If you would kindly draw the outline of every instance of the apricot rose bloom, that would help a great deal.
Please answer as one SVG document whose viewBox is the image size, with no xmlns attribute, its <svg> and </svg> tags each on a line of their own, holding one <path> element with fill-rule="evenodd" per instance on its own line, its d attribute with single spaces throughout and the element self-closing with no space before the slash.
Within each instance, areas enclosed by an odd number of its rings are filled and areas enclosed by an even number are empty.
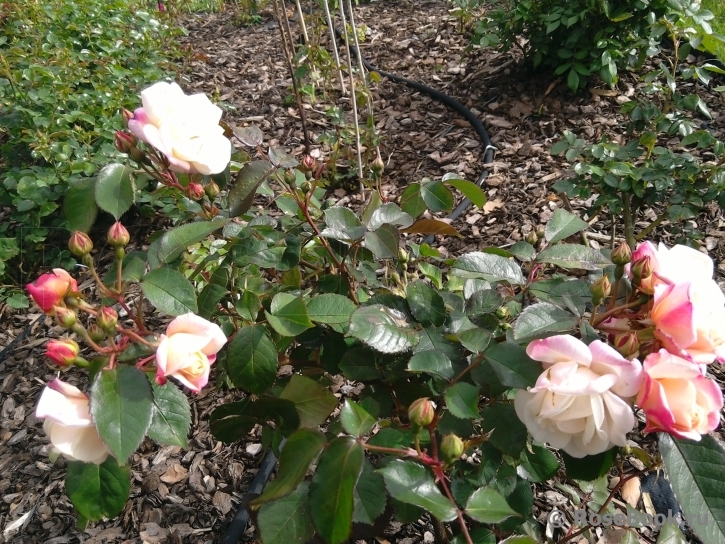
<svg viewBox="0 0 725 544">
<path fill-rule="evenodd" d="M 703 376 L 699 366 L 662 349 L 647 356 L 644 362 L 644 384 L 637 397 L 636 402 L 644 412 L 646 417 L 646 432 L 664 431 L 682 439 L 700 440 L 701 436 L 715 430 L 719 423 L 719 413 L 723 406 L 723 395 L 717 383 Z"/>
<path fill-rule="evenodd" d="M 45 419 L 43 427 L 53 446 L 53 450 L 64 455 L 70 460 L 76 460 L 90 463 L 101 464 L 108 457 L 108 452 L 98 433 L 90 415 L 88 397 L 75 387 L 56 378 L 45 387 L 41 395 L 36 411 L 36 417 Z"/>
<path fill-rule="evenodd" d="M 637 393 L 643 380 L 641 363 L 635 359 L 630 362 L 605 343 L 598 340 L 588 345 L 569 335 L 560 335 L 530 342 L 526 353 L 533 359 L 542 362 L 545 370 L 538 378 L 535 386 L 517 392 L 514 405 L 518 416 L 536 441 L 549 443 L 553 447 L 561 449 L 573 457 L 579 458 L 604 452 L 615 446 L 625 446 L 627 433 L 635 426 L 635 418 L 631 406 L 625 399 L 633 398 Z"/>
<path fill-rule="evenodd" d="M 69 275 L 65 270 L 57 268 L 51 273 L 42 274 L 35 282 L 30 283 L 26 287 L 34 301 L 39 305 L 45 314 L 53 314 L 55 306 L 62 305 L 64 297 L 72 292 L 78 292 L 78 286 L 76 280 Z"/>
<path fill-rule="evenodd" d="M 725 362 L 725 296 L 715 281 L 711 279 L 704 281 L 678 283 L 671 285 L 659 285 L 655 287 L 653 306 L 650 315 L 655 327 L 655 336 L 668 351 L 698 364 L 708 364 L 716 360 Z"/>
<path fill-rule="evenodd" d="M 695 249 L 682 245 L 676 245 L 668 249 L 664 244 L 660 243 L 656 246 L 651 242 L 647 241 L 639 245 L 633 253 L 631 262 L 633 263 L 645 257 L 649 257 L 650 265 L 652 269 L 652 275 L 641 281 L 640 290 L 648 294 L 653 294 L 655 286 L 663 284 L 673 284 L 688 281 L 707 281 L 713 278 L 713 261 L 709 256 Z"/>
<path fill-rule="evenodd" d="M 175 318 L 168 326 L 166 332 L 162 337 L 156 352 L 157 373 L 156 378 L 157 383 L 164 383 L 167 377 L 173 377 L 194 392 L 198 392 L 207 384 L 211 365 L 215 362 L 216 355 L 226 342 L 226 337 L 218 325 L 212 323 L 192 313 L 188 313 Z"/>
<path fill-rule="evenodd" d="M 152 146 L 165 155 L 169 161 L 171 170 L 182 173 L 200 173 L 206 175 L 217 174 L 225 169 L 231 158 L 231 143 L 224 135 L 224 130 L 219 124 L 223 111 L 211 102 L 203 93 L 186 95 L 176 83 L 159 82 L 140 92 L 143 107 L 134 110 L 132 118 L 128 120 L 128 128 L 137 138 Z"/>
</svg>

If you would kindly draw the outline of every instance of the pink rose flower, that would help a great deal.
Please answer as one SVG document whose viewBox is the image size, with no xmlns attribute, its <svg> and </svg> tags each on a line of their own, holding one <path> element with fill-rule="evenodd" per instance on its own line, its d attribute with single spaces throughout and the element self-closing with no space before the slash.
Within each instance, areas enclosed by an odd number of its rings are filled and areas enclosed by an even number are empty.
<svg viewBox="0 0 725 544">
<path fill-rule="evenodd" d="M 54 379 L 43 389 L 36 411 L 36 417 L 45 419 L 43 428 L 49 437 L 55 451 L 64 455 L 69 459 L 98 464 L 103 463 L 108 455 L 107 448 L 100 438 L 90 416 L 88 398 L 77 388 L 58 379 Z"/>
<path fill-rule="evenodd" d="M 581 341 L 569 335 L 560 335 L 530 342 L 526 352 L 530 357 L 543 363 L 545 370 L 539 377 L 534 387 L 518 391 L 514 402 L 517 415 L 526 426 L 535 440 L 548 443 L 578 458 L 604 452 L 615 445 L 623 447 L 626 443 L 626 435 L 634 426 L 635 420 L 631 405 L 622 398 L 634 398 L 643 380 L 641 363 L 637 360 L 628 361 L 604 342 L 596 341 L 588 346 Z"/>
<path fill-rule="evenodd" d="M 27 285 L 26 287 L 34 301 L 40 306 L 44 313 L 53 315 L 55 306 L 62 305 L 64 297 L 70 293 L 78 291 L 77 282 L 63 269 L 57 268 L 51 273 L 43 274 L 34 282 Z"/>
<path fill-rule="evenodd" d="M 157 372 L 156 381 L 163 384 L 169 375 L 176 379 L 191 390 L 197 392 L 207 384 L 211 365 L 215 362 L 216 354 L 224 345 L 227 339 L 219 326 L 191 313 L 187 313 L 174 319 L 168 326 L 166 334 L 162 337 L 156 352 Z"/>
<path fill-rule="evenodd" d="M 57 340 L 50 340 L 46 347 L 46 356 L 60 366 L 65 366 L 72 365 L 77 358 L 80 350 L 79 345 L 74 341 L 68 338 L 64 338 Z"/>
<path fill-rule="evenodd" d="M 725 297 L 715 281 L 710 279 L 705 281 L 676 283 L 672 285 L 656 285 L 653 305 L 650 316 L 655 326 L 655 336 L 668 351 L 699 364 L 708 364 L 716 360 L 725 362 Z"/>
<path fill-rule="evenodd" d="M 649 257 L 653 272 L 650 277 L 642 280 L 640 288 L 644 293 L 653 294 L 655 286 L 662 284 L 671 284 L 688 281 L 705 281 L 713 278 L 713 263 L 711 258 L 698 250 L 682 245 L 676 245 L 668 249 L 663 243 L 656 245 L 649 241 L 639 245 L 633 253 L 631 262 L 633 263 L 645 257 Z M 627 270 L 631 278 L 630 266 Z"/>
<path fill-rule="evenodd" d="M 719 413 L 723 406 L 723 396 L 718 384 L 702 375 L 700 367 L 663 349 L 647 356 L 644 362 L 644 383 L 637 396 L 636 403 L 644 411 L 647 421 L 645 432 L 663 431 L 684 439 L 700 440 L 701 436 L 715 430 L 719 423 Z"/>
<path fill-rule="evenodd" d="M 223 111 L 211 102 L 205 94 L 185 95 L 177 83 L 159 82 L 145 89 L 141 93 L 143 107 L 136 109 L 127 123 L 130 131 L 139 139 L 152 146 L 165 155 L 169 161 L 172 170 L 182 173 L 200 173 L 206 175 L 216 174 L 224 171 L 231 158 L 231 143 L 224 135 L 224 130 L 219 124 Z"/>
</svg>

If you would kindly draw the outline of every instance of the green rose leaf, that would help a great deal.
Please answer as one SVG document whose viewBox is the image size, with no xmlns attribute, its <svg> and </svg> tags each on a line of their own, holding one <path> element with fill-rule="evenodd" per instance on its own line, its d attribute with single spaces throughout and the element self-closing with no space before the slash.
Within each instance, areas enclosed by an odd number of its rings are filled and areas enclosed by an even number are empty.
<svg viewBox="0 0 725 544">
<path fill-rule="evenodd" d="M 723 482 L 725 482 L 725 450 L 712 435 L 704 435 L 699 442 L 676 439 L 665 433 L 658 433 L 659 447 L 672 488 L 692 528 L 704 544 L 713 544 L 725 542 L 725 496 L 723 492 Z"/>
<path fill-rule="evenodd" d="M 458 418 L 465 419 L 475 419 L 479 418 L 478 408 L 479 392 L 479 388 L 471 384 L 464 382 L 458 382 L 446 390 L 445 395 L 446 405 L 451 414 Z"/>
<path fill-rule="evenodd" d="M 546 302 L 540 302 L 526 307 L 519 316 L 514 326 L 514 339 L 518 342 L 526 342 L 531 340 L 549 335 L 554 332 L 564 332 L 574 330 L 578 323 L 578 319 L 570 312 L 553 304 Z"/>
<path fill-rule="evenodd" d="M 354 401 L 346 399 L 341 411 L 340 417 L 343 428 L 346 432 L 357 437 L 363 436 L 369 433 L 375 425 L 376 421 L 367 411 Z"/>
<path fill-rule="evenodd" d="M 339 240 L 350 241 L 355 241 L 360 239 L 364 236 L 367 229 L 353 212 L 347 208 L 335 206 L 324 211 L 326 228 L 322 231 L 321 236 Z"/>
<path fill-rule="evenodd" d="M 311 540 L 315 530 L 310 512 L 310 506 L 308 498 L 309 490 L 309 482 L 303 482 L 298 488 L 289 494 L 272 502 L 263 505 L 259 511 L 258 523 L 263 544 L 305 544 Z"/>
<path fill-rule="evenodd" d="M 80 231 L 88 233 L 92 227 L 98 214 L 98 209 L 95 198 L 95 188 L 96 180 L 92 178 L 79 181 L 70 185 L 63 202 L 63 212 L 71 230 Z"/>
<path fill-rule="evenodd" d="M 99 207 L 112 215 L 118 220 L 134 203 L 134 184 L 131 176 L 133 171 L 131 168 L 122 164 L 113 163 L 105 166 L 98 174 L 95 186 L 95 198 Z"/>
<path fill-rule="evenodd" d="M 119 365 L 115 368 L 102 370 L 91 385 L 90 410 L 99 435 L 116 459 L 124 464 L 141 443 L 151 423 L 153 411 L 153 395 L 151 386 L 145 374 L 134 366 Z"/>
<path fill-rule="evenodd" d="M 424 326 L 432 325 L 435 326 L 442 326 L 445 322 L 447 316 L 445 306 L 443 299 L 437 291 L 428 283 L 421 281 L 413 281 L 406 286 L 406 295 L 411 312 L 416 319 Z"/>
<path fill-rule="evenodd" d="M 273 165 L 268 161 L 264 160 L 256 160 L 245 164 L 239 171 L 236 178 L 229 191 L 228 200 L 230 217 L 237 217 L 247 212 L 251 206 L 257 189 L 261 184 L 275 169 Z"/>
<path fill-rule="evenodd" d="M 280 455 L 279 468 L 276 479 L 267 484 L 263 494 L 250 503 L 254 506 L 269 502 L 292 493 L 303 480 L 311 464 L 315 462 L 326 443 L 325 437 L 320 431 L 311 429 L 299 429 L 288 437 L 287 441 Z"/>
<path fill-rule="evenodd" d="M 534 385 L 539 376 L 543 372 L 543 368 L 539 362 L 532 359 L 526 354 L 525 348 L 517 344 L 501 342 L 492 344 L 485 351 L 485 361 L 491 366 L 502 385 L 512 388 L 524 389 Z"/>
<path fill-rule="evenodd" d="M 217 311 L 217 307 L 220 300 L 229 292 L 225 286 L 210 283 L 203 288 L 197 299 L 198 315 L 203 318 L 208 320 L 212 318 Z"/>
<path fill-rule="evenodd" d="M 394 203 L 386 203 L 378 207 L 371 215 L 370 220 L 367 226 L 371 230 L 376 230 L 385 224 L 403 228 L 406 228 L 413 224 L 414 219 L 407 213 L 403 211 Z"/>
<path fill-rule="evenodd" d="M 448 211 L 452 209 L 455 201 L 452 193 L 441 181 L 430 181 L 422 184 L 421 191 L 421 196 L 430 210 L 434 212 L 439 212 Z"/>
<path fill-rule="evenodd" d="M 433 480 L 432 475 L 426 467 L 412 461 L 396 459 L 383 468 L 376 471 L 382 474 L 388 491 L 392 497 L 402 502 L 420 507 L 425 509 L 442 521 L 451 521 L 457 517 L 457 510 L 455 505 L 439 491 Z"/>
<path fill-rule="evenodd" d="M 293 375 L 289 382 L 280 395 L 281 399 L 286 399 L 294 403 L 300 419 L 300 426 L 314 428 L 323 423 L 338 404 L 338 399 L 328 389 L 311 379 L 300 375 Z"/>
<path fill-rule="evenodd" d="M 493 254 L 481 252 L 472 252 L 457 259 L 453 265 L 452 272 L 455 275 L 470 278 L 480 278 L 489 281 L 506 281 L 513 285 L 523 285 L 525 280 L 519 266 L 511 259 Z"/>
<path fill-rule="evenodd" d="M 177 386 L 170 382 L 162 386 L 155 383 L 152 375 L 148 375 L 153 393 L 153 410 L 151 424 L 147 432 L 148 436 L 162 444 L 179 446 L 183 448 L 187 447 L 187 436 L 189 432 L 191 423 L 191 411 L 187 397 Z"/>
<path fill-rule="evenodd" d="M 263 325 L 243 326 L 234 336 L 229 345 L 226 358 L 226 366 L 229 377 L 237 387 L 255 394 L 260 394 L 267 390 L 275 382 L 278 364 L 277 348 Z"/>
<path fill-rule="evenodd" d="M 545 228 L 545 239 L 550 244 L 554 244 L 559 241 L 567 238 L 589 227 L 588 223 L 577 216 L 561 208 L 557 208 Z"/>
<path fill-rule="evenodd" d="M 486 202 L 486 195 L 479 186 L 472 182 L 463 179 L 449 178 L 448 176 L 458 174 L 446 174 L 442 180 L 446 185 L 450 185 L 458 190 L 476 206 L 482 209 Z"/>
<path fill-rule="evenodd" d="M 356 308 L 355 304 L 349 299 L 341 295 L 329 293 L 317 296 L 309 300 L 307 304 L 307 309 L 310 320 L 314 322 L 328 324 L 348 323 L 352 314 Z"/>
<path fill-rule="evenodd" d="M 396 258 L 398 254 L 399 240 L 400 235 L 398 229 L 394 226 L 386 223 L 382 225 L 374 231 L 370 231 L 366 232 L 364 237 L 365 241 L 365 247 L 371 251 L 377 259 L 385 259 Z"/>
<path fill-rule="evenodd" d="M 354 502 L 353 493 L 363 467 L 364 454 L 362 445 L 354 439 L 349 437 L 335 438 L 320 456 L 317 469 L 311 483 L 309 497 L 312 518 L 319 534 L 329 544 L 340 544 L 347 541 L 350 533 Z"/>
<path fill-rule="evenodd" d="M 568 268 L 590 270 L 596 270 L 612 264 L 611 261 L 603 255 L 597 250 L 582 245 L 572 244 L 558 244 L 548 247 L 540 252 L 537 258 L 537 262 L 552 264 L 564 268 Z"/>
<path fill-rule="evenodd" d="M 387 500 L 384 481 L 382 476 L 376 472 L 370 462 L 366 459 L 363 466 L 363 470 L 357 483 L 353 495 L 354 501 L 353 522 L 364 523 L 370 525 L 374 523 L 375 519 L 383 513 Z"/>
<path fill-rule="evenodd" d="M 315 325 L 310 320 L 307 309 L 303 300 L 299 297 L 286 293 L 277 293 L 272 300 L 270 308 L 270 312 L 265 311 L 267 320 L 277 333 L 283 336 L 296 336 Z"/>
<path fill-rule="evenodd" d="M 100 465 L 75 461 L 68 462 L 65 480 L 66 491 L 72 503 L 80 515 L 87 520 L 98 521 L 105 517 L 111 519 L 121 513 L 128 499 L 131 485 L 130 466 L 119 466 L 117 460 L 110 456 Z"/>
<path fill-rule="evenodd" d="M 170 315 L 176 316 L 191 312 L 196 314 L 198 310 L 195 290 L 187 278 L 175 270 L 168 268 L 160 268 L 151 271 L 144 276 L 140 284 L 144 293 L 151 303 L 160 311 Z"/>
<path fill-rule="evenodd" d="M 423 372 L 448 380 L 454 378 L 454 372 L 451 360 L 447 355 L 437 350 L 427 350 L 416 354 L 408 361 L 408 370 L 412 372 Z"/>
<path fill-rule="evenodd" d="M 167 264 L 176 260 L 190 246 L 204 240 L 212 233 L 228 224 L 232 220 L 229 218 L 216 218 L 210 221 L 200 221 L 182 225 L 164 233 L 153 246 L 156 252 L 156 258 L 159 263 Z"/>
<path fill-rule="evenodd" d="M 521 459 L 521 467 L 524 471 L 524 475 L 526 479 L 532 482 L 537 483 L 543 482 L 553 477 L 559 468 L 559 462 L 555 455 L 544 446 L 533 444 L 530 452 L 527 448 L 522 452 Z"/>
<path fill-rule="evenodd" d="M 564 461 L 567 477 L 571 479 L 587 481 L 595 480 L 607 473 L 615 461 L 617 448 L 616 447 L 599 454 L 586 456 L 582 458 L 574 458 L 562 450 L 558 451 Z"/>
<path fill-rule="evenodd" d="M 497 490 L 487 487 L 482 487 L 473 492 L 466 505 L 465 514 L 477 521 L 484 523 L 498 523 L 512 516 L 518 516 L 517 512 L 510 507 L 503 496 Z"/>
<path fill-rule="evenodd" d="M 525 447 L 528 434 L 526 427 L 519 419 L 512 404 L 495 404 L 484 407 L 481 411 L 483 429 L 487 432 L 493 431 L 489 439 L 489 443 L 504 453 L 513 457 L 518 458 Z"/>
<path fill-rule="evenodd" d="M 406 187 L 401 196 L 400 201 L 401 209 L 412 217 L 416 218 L 425 212 L 427 208 L 426 204 L 421 195 L 422 186 L 418 183 L 411 183 Z"/>
<path fill-rule="evenodd" d="M 399 353 L 407 351 L 418 342 L 418 337 L 415 331 L 411 327 L 405 315 L 399 311 L 380 304 L 374 304 L 369 306 L 360 307 L 352 314 L 349 331 L 350 335 L 364 342 L 380 352 L 387 353 Z"/>
</svg>

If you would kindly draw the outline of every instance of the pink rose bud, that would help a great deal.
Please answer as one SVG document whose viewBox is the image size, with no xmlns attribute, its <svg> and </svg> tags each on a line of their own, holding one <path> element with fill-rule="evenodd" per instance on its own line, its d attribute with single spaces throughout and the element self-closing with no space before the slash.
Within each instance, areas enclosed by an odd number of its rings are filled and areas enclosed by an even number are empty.
<svg viewBox="0 0 725 544">
<path fill-rule="evenodd" d="M 205 185 L 204 190 L 206 194 L 210 200 L 214 200 L 220 193 L 220 187 L 214 182 L 212 181 Z"/>
<path fill-rule="evenodd" d="M 158 2 L 157 6 L 160 13 L 165 13 L 166 11 L 165 5 L 162 2 Z"/>
<path fill-rule="evenodd" d="M 632 284 L 642 292 L 650 295 L 654 293 L 653 285 L 651 280 L 653 271 L 650 256 L 646 256 L 633 262 L 631 269 L 632 278 L 631 276 Z"/>
<path fill-rule="evenodd" d="M 97 431 L 91 419 L 88 397 L 75 387 L 58 379 L 53 379 L 43 390 L 35 414 L 37 418 L 45 419 L 43 429 L 49 437 L 55 451 L 62 454 L 70 460 L 76 460 L 90 463 L 101 464 L 108 456 L 108 452 Z"/>
<path fill-rule="evenodd" d="M 87 331 L 89 336 L 92 341 L 98 343 L 105 339 L 106 334 L 96 323 L 92 323 L 87 327 Z"/>
<path fill-rule="evenodd" d="M 202 185 L 198 183 L 192 182 L 186 188 L 186 195 L 190 200 L 198 201 L 202 199 L 205 193 Z"/>
<path fill-rule="evenodd" d="M 167 327 L 166 334 L 161 337 L 156 353 L 157 372 L 156 382 L 160 384 L 165 383 L 167 377 L 173 377 L 194 392 L 200 391 L 208 382 L 210 367 L 215 361 L 216 355 L 226 342 L 226 337 L 219 326 L 208 321 L 192 313 L 188 313 L 174 319 Z"/>
<path fill-rule="evenodd" d="M 128 154 L 131 150 L 137 146 L 137 140 L 135 136 L 124 131 L 119 130 L 115 134 L 115 139 L 114 141 L 116 149 L 122 153 Z"/>
<path fill-rule="evenodd" d="M 723 407 L 723 395 L 717 383 L 703 375 L 698 365 L 670 353 L 664 349 L 658 351 L 648 355 L 644 362 L 645 381 L 637 396 L 636 402 L 645 413 L 647 424 L 644 430 L 648 432 L 662 431 L 683 439 L 701 440 L 701 435 L 710 433 L 719 426 L 719 413 Z"/>
<path fill-rule="evenodd" d="M 614 264 L 619 266 L 623 266 L 629 263 L 632 259 L 632 250 L 626 242 L 623 242 L 613 250 L 611 255 L 611 259 Z"/>
<path fill-rule="evenodd" d="M 420 398 L 415 401 L 409 406 L 408 413 L 408 417 L 410 422 L 413 427 L 418 428 L 426 427 L 433 422 L 435 415 L 435 408 L 432 402 L 427 398 Z"/>
<path fill-rule="evenodd" d="M 302 162 L 302 166 L 304 171 L 314 171 L 317 165 L 316 160 L 310 155 L 305 155 L 303 158 Z"/>
<path fill-rule="evenodd" d="M 59 366 L 65 366 L 72 365 L 78 356 L 80 349 L 78 344 L 73 340 L 66 338 L 55 340 L 50 340 L 46 347 L 46 356 Z"/>
<path fill-rule="evenodd" d="M 124 121 L 125 126 L 128 127 L 129 122 L 134 119 L 134 113 L 124 108 L 121 113 L 122 113 L 122 117 Z"/>
<path fill-rule="evenodd" d="M 109 244 L 115 247 L 125 247 L 129 243 L 130 239 L 130 235 L 128 231 L 121 223 L 117 221 L 110 228 L 108 232 L 107 238 Z"/>
<path fill-rule="evenodd" d="M 66 328 L 70 329 L 76 324 L 77 320 L 77 315 L 73 310 L 63 306 L 57 306 L 55 309 L 56 320 L 60 326 Z"/>
<path fill-rule="evenodd" d="M 80 231 L 74 231 L 69 240 L 68 247 L 72 254 L 79 257 L 83 257 L 91 252 L 93 248 L 93 244 L 88 235 Z"/>
<path fill-rule="evenodd" d="M 640 342 L 636 333 L 632 332 L 626 332 L 615 335 L 613 343 L 615 348 L 620 354 L 626 358 L 637 355 L 640 347 Z"/>
<path fill-rule="evenodd" d="M 56 268 L 53 273 L 43 274 L 34 282 L 26 286 L 32 298 L 41 308 L 47 314 L 53 314 L 55 307 L 63 304 L 64 297 L 70 293 L 78 291 L 77 282 L 64 269 Z"/>
<path fill-rule="evenodd" d="M 98 312 L 96 317 L 98 325 L 103 331 L 109 332 L 113 332 L 118 322 L 118 315 L 116 311 L 112 308 L 106 306 L 101 308 Z"/>
<path fill-rule="evenodd" d="M 446 462 L 450 464 L 460 459 L 465 450 L 465 445 L 462 439 L 456 435 L 451 433 L 444 437 L 441 442 L 441 451 Z"/>
</svg>

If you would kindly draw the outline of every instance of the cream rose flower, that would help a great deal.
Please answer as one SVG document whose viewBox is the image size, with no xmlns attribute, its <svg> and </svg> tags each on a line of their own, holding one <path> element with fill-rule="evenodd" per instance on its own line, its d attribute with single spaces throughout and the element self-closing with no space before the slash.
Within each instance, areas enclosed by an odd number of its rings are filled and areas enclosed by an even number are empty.
<svg viewBox="0 0 725 544">
<path fill-rule="evenodd" d="M 168 325 L 166 333 L 161 339 L 156 352 L 157 373 L 156 381 L 163 384 L 168 376 L 173 377 L 194 392 L 198 392 L 207 384 L 211 365 L 215 362 L 216 354 L 226 343 L 226 337 L 218 325 L 212 323 L 192 313 L 188 313 L 176 318 Z"/>
<path fill-rule="evenodd" d="M 128 128 L 135 136 L 163 153 L 168 159 L 172 170 L 183 173 L 200 173 L 206 175 L 220 173 L 225 169 L 231 158 L 231 143 L 224 135 L 224 130 L 219 124 L 223 111 L 211 102 L 205 94 L 186 95 L 176 83 L 159 82 L 141 92 L 143 107 L 136 109 L 128 123 Z"/>
<path fill-rule="evenodd" d="M 588 346 L 581 341 L 569 335 L 561 335 L 531 342 L 526 353 L 532 358 L 542 362 L 545 370 L 539 377 L 534 387 L 518 391 L 515 398 L 516 413 L 536 441 L 546 442 L 576 458 L 602 453 L 615 446 L 625 446 L 627 433 L 634 427 L 635 420 L 631 405 L 625 400 L 636 396 L 643 380 L 641 363 L 637 360 L 628 361 L 604 342 L 596 341 Z"/>
<path fill-rule="evenodd" d="M 661 243 L 656 246 L 651 242 L 647 241 L 639 245 L 633 253 L 631 262 L 633 263 L 645 257 L 649 257 L 650 265 L 652 269 L 652 275 L 642 281 L 640 288 L 643 292 L 653 294 L 655 286 L 663 284 L 671 284 L 688 281 L 707 281 L 712 279 L 714 267 L 712 259 L 704 253 L 684 245 L 676 245 L 670 248 Z"/>
<path fill-rule="evenodd" d="M 91 420 L 88 397 L 77 388 L 58 379 L 54 379 L 43 389 L 36 411 L 36 417 L 45 419 L 43 427 L 51 442 L 55 451 L 61 453 L 69 459 L 98 464 L 103 463 L 108 455 L 108 451 L 98 434 L 95 426 Z"/>
</svg>

